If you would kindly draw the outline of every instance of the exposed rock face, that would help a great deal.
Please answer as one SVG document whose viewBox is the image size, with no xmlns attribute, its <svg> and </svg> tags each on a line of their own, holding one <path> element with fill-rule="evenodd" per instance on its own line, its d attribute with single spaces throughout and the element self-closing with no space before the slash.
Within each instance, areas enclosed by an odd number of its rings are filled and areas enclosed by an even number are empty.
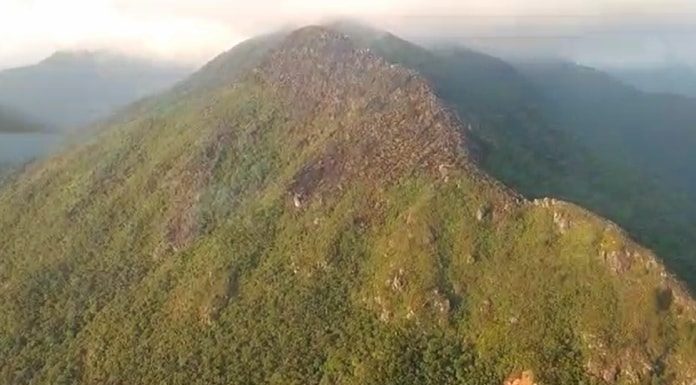
<svg viewBox="0 0 696 385">
<path fill-rule="evenodd" d="M 513 374 L 505 381 L 503 385 L 537 385 L 534 381 L 534 374 L 531 370 L 527 370 L 517 374 Z"/>
<path fill-rule="evenodd" d="M 461 165 L 467 159 L 464 132 L 454 129 L 458 124 L 451 112 L 443 108 L 426 81 L 415 73 L 400 66 L 391 66 L 382 59 L 363 49 L 357 49 L 346 36 L 320 27 L 307 27 L 291 34 L 259 68 L 255 75 L 282 94 L 284 99 L 293 100 L 293 115 L 299 121 L 297 129 L 300 135 L 316 135 L 318 129 L 306 123 L 308 119 L 316 120 L 316 112 L 330 121 L 337 121 L 346 126 L 346 130 L 322 133 L 327 139 L 326 147 L 296 176 L 292 191 L 310 198 L 317 189 L 339 187 L 343 182 L 357 177 L 364 180 L 388 182 L 410 169 L 419 168 L 445 176 L 447 165 Z"/>
<path fill-rule="evenodd" d="M 564 234 L 569 227 L 570 225 L 570 220 L 566 218 L 561 214 L 558 212 L 554 212 L 553 215 L 553 220 L 558 230 L 561 234 Z"/>
<path fill-rule="evenodd" d="M 633 257 L 630 251 L 623 250 L 615 251 L 602 251 L 602 256 L 612 271 L 618 274 L 622 274 L 626 272 L 631 268 Z"/>
</svg>

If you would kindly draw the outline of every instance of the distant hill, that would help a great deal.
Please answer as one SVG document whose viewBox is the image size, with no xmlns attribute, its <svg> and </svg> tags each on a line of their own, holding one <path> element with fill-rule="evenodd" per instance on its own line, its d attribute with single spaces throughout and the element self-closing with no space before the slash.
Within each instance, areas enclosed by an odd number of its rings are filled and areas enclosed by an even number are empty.
<svg viewBox="0 0 696 385">
<path fill-rule="evenodd" d="M 669 93 L 692 97 L 696 97 L 696 68 L 682 65 L 666 65 L 641 68 L 607 68 L 606 71 L 613 76 L 645 92 L 664 93 Z"/>
<path fill-rule="evenodd" d="M 35 132 L 45 128 L 37 123 L 30 120 L 16 111 L 0 105 L 0 133 L 12 133 Z"/>
<path fill-rule="evenodd" d="M 117 110 L 143 97 L 166 89 L 187 75 L 191 70 L 179 66 L 148 61 L 105 52 L 66 52 L 57 53 L 35 65 L 0 71 L 0 104 L 12 109 L 43 125 L 59 130 L 79 127 L 103 118 Z"/>
<path fill-rule="evenodd" d="M 522 66 L 524 72 L 543 93 L 549 114 L 560 127 L 572 133 L 589 145 L 610 157 L 632 163 L 651 176 L 696 195 L 696 175 L 693 171 L 693 165 L 696 158 L 693 151 L 696 146 L 696 99 L 676 95 L 645 93 L 623 83 L 601 71 L 568 63 L 542 63 Z"/>
</svg>

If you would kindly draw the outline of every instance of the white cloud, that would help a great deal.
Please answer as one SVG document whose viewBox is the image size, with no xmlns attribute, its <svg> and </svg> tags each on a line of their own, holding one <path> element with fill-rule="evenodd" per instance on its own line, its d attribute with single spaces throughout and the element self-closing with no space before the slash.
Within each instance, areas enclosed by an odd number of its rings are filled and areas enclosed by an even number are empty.
<svg viewBox="0 0 696 385">
<path fill-rule="evenodd" d="M 345 0 L 338 1 L 316 0 L 46 0 L 0 0 L 0 67 L 35 61 L 58 49 L 95 48 L 108 48 L 185 61 L 200 63 L 244 38 L 289 23 L 306 24 L 341 15 L 363 18 L 412 37 L 432 35 L 463 39 L 479 36 L 528 35 L 539 37 L 565 35 L 605 36 L 628 32 L 629 36 L 693 33 L 696 17 L 696 2 L 689 0 Z"/>
<path fill-rule="evenodd" d="M 104 48 L 134 52 L 167 59 L 199 62 L 208 58 L 213 54 L 240 41 L 244 37 L 234 33 L 233 29 L 217 21 L 177 14 L 164 15 L 129 13 L 118 8 L 113 2 L 106 0 L 69 0 L 65 1 L 39 0 L 30 1 L 0 0 L 0 37 L 0 64 L 14 64 L 39 59 L 58 49 L 91 49 Z"/>
</svg>

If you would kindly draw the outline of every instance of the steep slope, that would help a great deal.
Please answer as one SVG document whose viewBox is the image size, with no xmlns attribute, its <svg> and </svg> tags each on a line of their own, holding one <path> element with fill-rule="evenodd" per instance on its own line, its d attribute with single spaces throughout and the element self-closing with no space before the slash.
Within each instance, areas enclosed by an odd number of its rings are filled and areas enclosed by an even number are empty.
<svg viewBox="0 0 696 385">
<path fill-rule="evenodd" d="M 85 125 L 107 116 L 119 108 L 150 94 L 164 90 L 188 74 L 190 70 L 167 64 L 161 64 L 104 52 L 66 52 L 57 53 L 35 65 L 0 71 L 0 105 L 5 105 L 45 125 L 61 130 Z"/>
<path fill-rule="evenodd" d="M 257 384 L 261 383 L 452 384 L 496 384 L 518 372 L 533 373 L 540 384 L 583 383 L 691 383 L 696 376 L 696 305 L 650 252 L 630 241 L 617 227 L 573 205 L 551 200 L 526 201 L 480 172 L 473 162 L 466 130 L 439 101 L 427 83 L 413 71 L 389 63 L 329 29 L 309 27 L 291 33 L 263 58 L 261 64 L 236 81 L 187 95 L 111 126 L 93 141 L 30 168 L 0 191 L 0 380 L 14 384 Z"/>
<path fill-rule="evenodd" d="M 420 72 L 432 83 L 438 95 L 468 121 L 467 128 L 478 146 L 481 165 L 507 184 L 518 187 L 531 196 L 542 196 L 551 192 L 557 196 L 566 197 L 565 190 L 560 190 L 561 186 L 573 186 L 575 181 L 589 176 L 586 165 L 594 163 L 590 153 L 575 142 L 573 137 L 551 126 L 544 115 L 537 90 L 510 65 L 496 58 L 457 47 L 443 47 L 427 50 L 388 33 L 370 32 L 354 25 L 344 29 L 349 35 L 359 34 L 363 44 L 394 63 L 399 63 Z M 574 191 L 578 186 L 566 189 Z"/>
<path fill-rule="evenodd" d="M 199 71 L 195 73 L 185 81 L 177 87 L 177 91 L 194 92 L 206 89 L 216 88 L 222 85 L 220 82 L 231 82 L 258 65 L 269 52 L 278 46 L 287 35 L 287 32 L 278 32 L 272 34 L 264 35 L 252 38 L 242 42 L 228 51 L 221 54 L 208 63 Z"/>
<path fill-rule="evenodd" d="M 578 80 L 576 86 L 583 87 L 585 97 L 592 99 L 594 94 L 606 95 L 603 110 L 609 114 L 598 114 L 585 103 L 564 102 L 565 109 L 577 112 L 578 119 L 586 121 L 579 126 L 567 117 L 559 119 L 556 97 L 568 101 L 568 95 L 574 95 L 571 87 L 566 87 L 566 97 L 548 93 L 548 89 L 561 88 L 569 79 L 550 69 L 548 76 L 542 68 L 529 78 L 512 66 L 496 58 L 462 48 L 446 46 L 425 49 L 385 32 L 343 21 L 335 26 L 390 61 L 415 69 L 428 78 L 438 95 L 467 120 L 471 139 L 475 141 L 480 164 L 487 172 L 530 197 L 552 196 L 578 203 L 618 222 L 642 242 L 659 251 L 669 265 L 696 291 L 696 258 L 692 251 L 696 236 L 696 206 L 692 195 L 670 183 L 664 183 L 664 177 L 651 172 L 641 163 L 616 155 L 622 152 L 623 138 L 636 136 L 610 126 L 626 111 L 641 110 L 642 119 L 631 118 L 636 124 L 645 127 L 648 119 L 657 127 L 670 125 L 674 118 L 665 112 L 650 115 L 656 109 L 636 102 L 635 92 L 609 78 Z M 681 175 L 684 180 L 691 174 L 674 162 L 661 168 L 663 174 Z M 667 147 L 660 149 L 652 148 L 653 158 L 674 156 Z M 605 128 L 579 134 L 583 127 L 592 125 Z M 689 158 L 687 151 L 677 151 L 685 167 Z M 686 150 L 691 142 L 687 140 L 680 147 Z M 612 140 L 606 142 L 607 134 L 612 132 Z M 653 136 L 650 141 L 661 142 Z M 696 121 L 688 117 L 684 122 Z M 666 106 L 664 100 L 657 105 Z"/>
</svg>

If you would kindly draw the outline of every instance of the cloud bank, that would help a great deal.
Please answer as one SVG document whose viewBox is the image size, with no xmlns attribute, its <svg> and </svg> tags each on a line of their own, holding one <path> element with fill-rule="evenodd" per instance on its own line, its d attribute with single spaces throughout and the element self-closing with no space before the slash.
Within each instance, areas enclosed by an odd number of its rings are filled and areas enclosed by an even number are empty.
<svg viewBox="0 0 696 385">
<path fill-rule="evenodd" d="M 334 1 L 304 0 L 290 1 L 154 0 L 0 0 L 0 68 L 34 62 L 60 49 L 109 49 L 182 62 L 200 64 L 245 38 L 284 26 L 309 24 L 340 17 L 356 18 L 418 41 L 444 40 L 469 45 L 503 55 L 561 56 L 573 60 L 592 63 L 650 63 L 673 62 L 696 64 L 696 3 L 689 0 L 458 0 L 368 0 Z"/>
</svg>

